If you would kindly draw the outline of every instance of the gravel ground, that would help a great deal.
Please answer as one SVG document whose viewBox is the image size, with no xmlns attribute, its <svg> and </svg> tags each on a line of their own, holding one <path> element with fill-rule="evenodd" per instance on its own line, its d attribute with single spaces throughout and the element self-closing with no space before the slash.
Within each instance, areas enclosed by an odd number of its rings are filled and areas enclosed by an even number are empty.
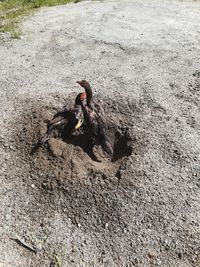
<svg viewBox="0 0 200 267">
<path fill-rule="evenodd" d="M 31 18 L 26 18 L 23 24 L 23 37 L 18 40 L 10 40 L 7 34 L 0 35 L 0 92 L 1 96 L 0 171 L 0 217 L 0 267 L 93 266 L 125 266 L 200 267 L 200 261 L 200 82 L 200 45 L 199 38 L 200 30 L 199 1 L 155 0 L 110 0 L 98 2 L 84 2 L 49 8 L 43 8 Z M 123 139 L 123 145 L 117 147 L 123 151 L 115 162 L 104 160 L 100 163 L 93 162 L 83 149 L 71 143 L 67 144 L 58 140 L 51 140 L 50 150 L 44 147 L 31 156 L 31 148 L 45 126 L 43 119 L 71 99 L 81 90 L 74 82 L 83 78 L 89 79 L 98 98 L 105 102 L 106 113 L 115 130 L 120 131 L 122 138 L 124 129 L 128 127 L 131 146 L 130 151 L 127 139 Z M 23 246 L 14 239 L 20 240 L 32 249 Z"/>
</svg>

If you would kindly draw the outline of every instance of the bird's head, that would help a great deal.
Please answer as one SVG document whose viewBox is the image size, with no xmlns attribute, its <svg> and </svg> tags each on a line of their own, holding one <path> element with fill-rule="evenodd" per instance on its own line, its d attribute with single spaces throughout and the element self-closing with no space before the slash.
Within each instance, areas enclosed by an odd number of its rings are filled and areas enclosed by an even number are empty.
<svg viewBox="0 0 200 267">
<path fill-rule="evenodd" d="M 86 93 L 84 92 L 80 93 L 79 93 L 76 98 L 75 100 L 75 104 L 80 105 L 82 101 L 83 102 L 85 99 L 86 101 Z"/>
<path fill-rule="evenodd" d="M 91 88 L 89 82 L 85 80 L 80 80 L 82 81 L 77 81 L 78 84 L 86 90 L 91 90 Z"/>
<path fill-rule="evenodd" d="M 84 80 L 80 80 L 82 81 L 77 81 L 78 84 L 85 89 L 86 96 L 87 102 L 87 104 L 89 104 L 91 100 L 93 95 L 92 90 L 88 81 Z"/>
</svg>

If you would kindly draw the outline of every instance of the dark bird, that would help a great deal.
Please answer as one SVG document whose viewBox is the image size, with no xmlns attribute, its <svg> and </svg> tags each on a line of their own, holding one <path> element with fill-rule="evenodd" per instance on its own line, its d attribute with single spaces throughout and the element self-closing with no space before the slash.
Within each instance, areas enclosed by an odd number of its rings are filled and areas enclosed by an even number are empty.
<svg viewBox="0 0 200 267">
<path fill-rule="evenodd" d="M 84 118 L 84 119 L 88 133 L 91 139 L 93 147 L 96 144 L 100 144 L 102 148 L 109 156 L 113 156 L 113 150 L 111 146 L 107 136 L 108 132 L 108 127 L 104 112 L 103 113 L 103 108 L 97 103 L 95 101 L 93 97 L 93 93 L 90 84 L 85 80 L 81 80 L 83 81 L 77 81 L 78 84 L 85 89 L 86 97 L 86 104 L 82 102 L 81 104 L 83 112 Z"/>
<path fill-rule="evenodd" d="M 82 112 L 82 103 L 86 98 L 86 93 L 84 92 L 78 94 L 75 100 L 75 103 L 73 107 L 69 109 L 65 109 L 55 114 L 52 120 L 48 121 L 45 122 L 49 123 L 47 125 L 47 130 L 43 137 L 41 138 L 40 143 L 41 145 L 48 141 L 50 137 L 61 137 L 63 138 L 67 136 L 80 128 L 84 121 L 83 113 Z"/>
</svg>

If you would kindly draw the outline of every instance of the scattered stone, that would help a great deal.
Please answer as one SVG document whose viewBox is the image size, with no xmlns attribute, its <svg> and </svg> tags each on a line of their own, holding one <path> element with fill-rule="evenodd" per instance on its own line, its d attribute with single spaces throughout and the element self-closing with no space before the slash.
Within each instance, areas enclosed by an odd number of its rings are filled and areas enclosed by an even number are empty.
<svg viewBox="0 0 200 267">
<path fill-rule="evenodd" d="M 16 149 L 14 147 L 10 145 L 9 148 L 9 149 L 14 151 Z"/>
</svg>

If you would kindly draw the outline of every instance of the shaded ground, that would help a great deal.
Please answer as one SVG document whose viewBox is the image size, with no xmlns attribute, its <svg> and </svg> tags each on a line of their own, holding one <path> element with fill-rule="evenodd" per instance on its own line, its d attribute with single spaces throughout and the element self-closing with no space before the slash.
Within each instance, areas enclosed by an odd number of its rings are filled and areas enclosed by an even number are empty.
<svg viewBox="0 0 200 267">
<path fill-rule="evenodd" d="M 198 267 L 200 263 L 200 207 L 199 203 L 200 191 L 199 187 L 200 117 L 200 65 L 198 36 L 200 29 L 199 2 L 173 1 L 139 1 L 134 0 L 116 1 L 86 2 L 73 5 L 42 9 L 39 13 L 25 21 L 23 26 L 24 38 L 16 41 L 11 40 L 5 35 L 1 35 L 0 66 L 1 121 L 0 148 L 1 160 L 0 215 L 2 219 L 0 223 L 0 266 L 46 266 L 56 266 L 56 261 L 63 261 L 63 266 L 129 266 Z M 117 158 L 112 162 L 103 156 L 101 162 L 94 162 L 79 144 L 72 140 L 67 144 L 60 140 L 51 139 L 49 143 L 31 156 L 31 148 L 45 128 L 44 119 L 50 116 L 67 102 L 71 104 L 72 98 L 81 90 L 76 86 L 75 81 L 84 78 L 90 80 L 98 99 L 104 102 L 107 117 L 110 123 L 111 135 Z M 12 238 L 18 238 L 33 248 L 33 252 L 15 242 Z M 101 158 L 102 152 L 97 147 L 97 152 Z"/>
</svg>

